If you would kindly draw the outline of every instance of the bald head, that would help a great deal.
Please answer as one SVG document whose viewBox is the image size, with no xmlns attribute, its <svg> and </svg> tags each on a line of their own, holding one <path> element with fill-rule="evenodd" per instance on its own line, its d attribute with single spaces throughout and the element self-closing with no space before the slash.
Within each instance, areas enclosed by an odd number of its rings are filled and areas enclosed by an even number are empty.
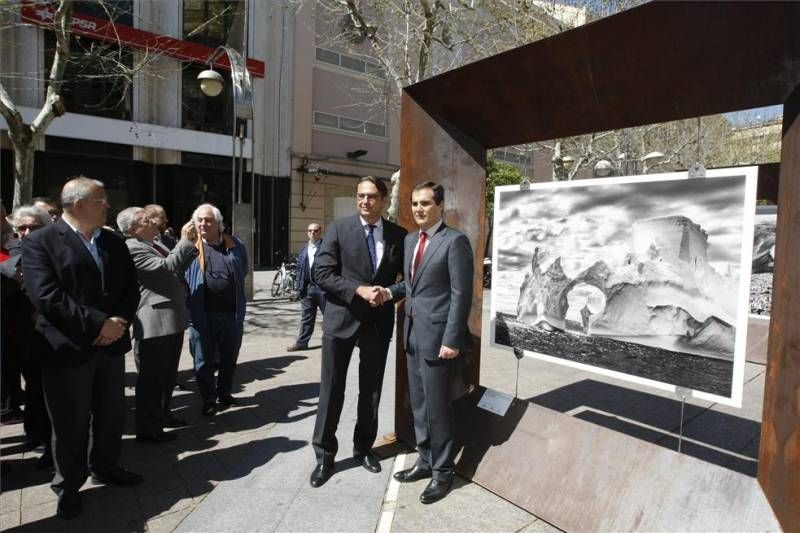
<svg viewBox="0 0 800 533">
<path fill-rule="evenodd" d="M 106 222 L 107 211 L 109 206 L 102 182 L 81 175 L 68 181 L 61 190 L 61 201 L 64 211 L 74 222 L 78 223 L 87 230 L 103 226 Z"/>
</svg>

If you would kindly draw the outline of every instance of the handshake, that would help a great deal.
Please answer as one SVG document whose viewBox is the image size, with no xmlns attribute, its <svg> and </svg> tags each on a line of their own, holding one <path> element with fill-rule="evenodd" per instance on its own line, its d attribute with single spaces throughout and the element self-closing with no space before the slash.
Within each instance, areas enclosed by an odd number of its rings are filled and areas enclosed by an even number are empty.
<svg viewBox="0 0 800 533">
<path fill-rule="evenodd" d="M 380 286 L 359 286 L 356 291 L 357 295 L 369 303 L 371 307 L 377 307 L 381 306 L 392 299 L 392 294 L 388 289 Z"/>
</svg>

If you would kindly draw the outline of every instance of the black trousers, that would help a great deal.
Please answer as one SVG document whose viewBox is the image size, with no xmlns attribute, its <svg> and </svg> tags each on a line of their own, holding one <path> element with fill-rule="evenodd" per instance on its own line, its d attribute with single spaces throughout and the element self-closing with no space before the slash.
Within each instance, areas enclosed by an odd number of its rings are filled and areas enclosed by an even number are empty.
<svg viewBox="0 0 800 533">
<path fill-rule="evenodd" d="M 319 403 L 312 443 L 318 463 L 328 465 L 333 464 L 338 448 L 336 433 L 344 401 L 347 371 L 354 347 L 358 342 L 359 350 L 359 393 L 357 405 L 357 420 L 353 437 L 353 455 L 365 454 L 370 451 L 377 436 L 378 424 L 378 412 L 389 343 L 390 339 L 379 336 L 375 323 L 362 324 L 356 335 L 343 339 L 324 333 L 322 339 L 322 358 Z"/>
<path fill-rule="evenodd" d="M 142 436 L 152 435 L 161 432 L 170 415 L 170 408 L 183 341 L 183 332 L 145 339 L 137 339 L 134 343 L 134 356 L 138 373 L 136 382 L 135 405 L 135 420 L 136 434 Z"/>
<path fill-rule="evenodd" d="M 121 438 L 124 427 L 124 357 L 120 355 L 111 356 L 102 351 L 97 351 L 90 360 L 79 365 L 62 367 L 46 366 L 42 369 L 43 385 L 46 403 L 52 424 L 53 433 L 51 441 L 56 471 L 50 487 L 60 496 L 64 491 L 77 491 L 85 482 L 90 470 L 102 476 L 116 470 L 121 454 Z"/>
<path fill-rule="evenodd" d="M 301 315 L 300 328 L 295 345 L 307 347 L 310 339 L 314 331 L 317 313 L 317 309 L 324 313 L 326 301 L 325 293 L 315 285 L 311 284 L 307 288 L 305 296 L 300 299 L 301 307 Z"/>
</svg>

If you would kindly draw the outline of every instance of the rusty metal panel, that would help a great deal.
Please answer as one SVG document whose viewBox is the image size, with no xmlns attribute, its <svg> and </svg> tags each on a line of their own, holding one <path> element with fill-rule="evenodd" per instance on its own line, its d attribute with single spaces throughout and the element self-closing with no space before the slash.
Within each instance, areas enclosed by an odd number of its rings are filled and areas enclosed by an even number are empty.
<svg viewBox="0 0 800 533">
<path fill-rule="evenodd" d="M 800 147 L 800 83 L 784 105 L 784 114 L 778 210 L 779 214 L 776 230 L 776 259 L 774 271 L 771 314 L 758 478 L 785 531 L 800 532 L 800 252 Z"/>
<path fill-rule="evenodd" d="M 486 173 L 485 169 L 486 149 L 467 136 L 456 131 L 446 123 L 438 123 L 404 91 L 402 98 L 401 125 L 401 166 L 399 223 L 411 232 L 416 230 L 410 210 L 410 192 L 416 184 L 429 180 L 442 184 L 445 189 L 445 209 L 444 218 L 447 224 L 462 231 L 469 239 L 474 252 L 475 274 L 467 345 L 462 353 L 463 361 L 461 379 L 454 386 L 454 395 L 459 396 L 471 386 L 477 386 L 479 379 L 482 300 L 482 266 L 485 237 L 485 195 Z M 405 357 L 402 344 L 402 310 L 398 315 L 395 423 L 395 431 L 399 439 L 414 444 L 413 426 L 408 396 Z"/>
<path fill-rule="evenodd" d="M 777 531 L 780 527 L 756 480 L 748 476 L 537 405 L 515 400 L 504 418 L 476 407 L 482 388 L 457 405 L 457 426 L 462 432 L 458 437 L 464 448 L 456 464 L 459 473 L 557 527 L 567 531 Z"/>
<path fill-rule="evenodd" d="M 405 89 L 432 115 L 440 116 L 488 148 L 680 119 L 782 103 L 800 81 L 800 2 L 748 2 L 653 2 L 531 44 L 455 69 Z"/>
</svg>

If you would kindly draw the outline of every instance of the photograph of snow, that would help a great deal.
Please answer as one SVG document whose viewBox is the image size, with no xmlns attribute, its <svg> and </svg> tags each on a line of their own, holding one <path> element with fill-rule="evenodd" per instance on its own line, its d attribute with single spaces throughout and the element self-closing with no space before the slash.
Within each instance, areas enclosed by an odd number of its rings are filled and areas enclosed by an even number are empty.
<svg viewBox="0 0 800 533">
<path fill-rule="evenodd" d="M 768 319 L 770 314 L 775 250 L 775 234 L 777 219 L 777 206 L 757 206 L 756 210 L 754 230 L 753 252 L 750 289 L 750 313 L 756 317 Z"/>
<path fill-rule="evenodd" d="M 705 179 L 689 179 L 682 173 L 532 184 L 529 191 L 515 185 L 496 188 L 493 254 L 491 329 L 493 345 L 522 349 L 526 355 L 673 391 L 687 388 L 694 397 L 738 406 L 741 402 L 755 207 L 756 167 L 709 170 Z"/>
</svg>

